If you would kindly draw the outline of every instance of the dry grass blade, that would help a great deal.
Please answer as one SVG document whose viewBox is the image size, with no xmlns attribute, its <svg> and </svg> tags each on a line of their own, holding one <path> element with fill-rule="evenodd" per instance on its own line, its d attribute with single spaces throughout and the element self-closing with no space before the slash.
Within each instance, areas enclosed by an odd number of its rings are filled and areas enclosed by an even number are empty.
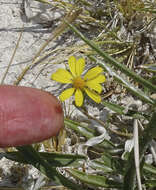
<svg viewBox="0 0 156 190">
<path fill-rule="evenodd" d="M 41 53 L 50 42 L 54 40 L 64 32 L 68 26 L 64 21 L 64 19 L 61 23 L 54 31 L 50 36 L 47 41 L 43 44 L 37 53 L 34 57 L 32 62 L 33 63 L 29 65 L 25 67 L 25 68 L 14 83 L 16 85 L 18 85 L 20 81 L 21 81 L 23 77 L 29 69 L 33 66 L 35 66 L 37 62 L 37 58 L 39 57 Z M 67 23 L 71 23 L 76 20 L 79 15 L 82 11 L 82 9 L 76 9 L 78 10 L 74 10 L 70 11 L 65 17 L 65 21 L 66 20 L 69 22 Z"/>
<path fill-rule="evenodd" d="M 23 30 L 24 26 L 23 26 L 18 39 L 17 43 L 11 58 L 8 66 L 7 67 L 7 68 L 1 81 L 1 84 L 3 84 L 8 72 L 11 65 L 15 56 L 17 50 L 21 39 L 22 38 Z"/>
<path fill-rule="evenodd" d="M 140 173 L 140 169 L 139 154 L 139 142 L 138 138 L 139 140 L 138 133 L 138 123 L 136 118 L 134 121 L 134 156 L 135 160 L 136 172 L 138 185 L 138 189 L 141 190 L 142 190 L 141 179 Z"/>
</svg>

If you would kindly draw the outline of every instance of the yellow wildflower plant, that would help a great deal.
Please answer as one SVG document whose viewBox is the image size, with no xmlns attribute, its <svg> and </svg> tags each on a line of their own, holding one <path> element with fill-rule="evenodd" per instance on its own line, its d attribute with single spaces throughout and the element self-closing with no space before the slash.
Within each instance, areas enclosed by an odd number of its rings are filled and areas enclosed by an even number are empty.
<svg viewBox="0 0 156 190">
<path fill-rule="evenodd" d="M 61 83 L 68 84 L 72 84 L 72 87 L 65 90 L 61 93 L 59 97 L 61 101 L 64 101 L 69 98 L 74 94 L 75 94 L 75 102 L 76 106 L 82 106 L 84 97 L 83 95 L 83 91 L 84 92 L 93 100 L 97 103 L 99 103 L 101 102 L 101 98 L 100 94 L 102 90 L 102 88 L 101 83 L 102 83 L 106 80 L 104 75 L 101 73 L 103 73 L 103 69 L 101 67 L 97 66 L 87 71 L 85 75 L 83 77 L 82 74 L 83 73 L 85 66 L 85 59 L 81 58 L 77 60 L 76 59 L 74 56 L 70 56 L 68 60 L 68 64 L 69 66 L 70 72 L 65 69 L 59 69 L 54 73 L 52 74 L 51 79 Z"/>
</svg>

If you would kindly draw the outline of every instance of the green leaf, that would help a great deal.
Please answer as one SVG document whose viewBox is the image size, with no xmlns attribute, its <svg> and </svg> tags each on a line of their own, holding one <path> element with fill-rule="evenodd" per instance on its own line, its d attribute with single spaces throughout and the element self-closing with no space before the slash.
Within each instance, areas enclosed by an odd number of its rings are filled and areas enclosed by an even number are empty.
<svg viewBox="0 0 156 190">
<path fill-rule="evenodd" d="M 85 125 L 84 127 L 82 124 L 81 124 L 77 122 L 75 122 L 71 120 L 65 118 L 64 122 L 67 127 L 71 129 L 84 136 L 88 139 L 94 137 L 93 132 L 93 130 L 90 131 L 89 128 L 87 130 Z"/>
<path fill-rule="evenodd" d="M 113 171 L 114 170 L 110 167 L 106 165 L 101 161 L 97 160 L 93 160 L 95 161 L 91 161 L 90 167 L 96 170 L 99 170 L 105 173 L 112 173 Z"/>
<path fill-rule="evenodd" d="M 122 106 L 106 101 L 103 100 L 102 103 L 104 106 L 117 113 L 117 114 L 130 116 L 134 118 L 140 119 L 147 118 L 145 119 L 149 120 L 149 115 L 147 115 L 142 112 L 141 112 L 134 110 L 128 109 L 125 113 L 125 108 Z"/>
<path fill-rule="evenodd" d="M 134 86 L 125 79 L 116 73 L 116 71 L 115 71 L 109 66 L 110 65 L 103 62 L 102 61 L 95 58 L 96 57 L 91 57 L 92 60 L 93 58 L 93 60 L 98 62 L 101 67 L 102 67 L 112 76 L 127 89 L 133 93 L 133 94 L 137 96 L 144 101 L 151 104 L 155 105 L 156 103 L 155 101 L 151 99 L 145 94 L 144 93 L 144 92 Z"/>
<path fill-rule="evenodd" d="M 117 113 L 123 115 L 121 114 L 126 114 L 124 112 L 125 108 L 116 104 L 105 101 L 102 101 L 102 104 L 111 110 Z"/>
<path fill-rule="evenodd" d="M 77 122 L 70 120 L 66 118 L 65 118 L 64 122 L 66 126 L 67 127 L 77 132 L 77 133 L 82 135 L 88 139 L 95 137 L 96 131 L 88 128 L 88 127 L 85 126 Z M 104 148 L 110 148 L 108 149 L 115 147 L 115 146 L 112 142 L 105 139 L 102 143 L 98 144 L 97 146 Z"/>
<path fill-rule="evenodd" d="M 88 39 L 72 25 L 66 22 L 71 29 L 85 42 L 94 50 L 102 57 L 103 57 L 105 61 L 109 63 L 109 64 L 113 66 L 117 69 L 118 69 L 128 76 L 130 77 L 137 82 L 146 87 L 150 90 L 154 92 L 156 92 L 156 86 L 151 83 L 147 80 L 146 80 L 143 78 L 139 76 L 139 75 L 132 71 L 123 64 L 121 64 L 114 59 L 114 58 L 110 56 L 105 52 L 99 48 L 96 44 L 92 42 Z"/>
<path fill-rule="evenodd" d="M 156 175 L 156 167 L 149 165 L 151 164 L 146 164 L 146 162 L 143 167 L 144 170 Z"/>
<path fill-rule="evenodd" d="M 96 131 L 88 127 L 88 123 L 86 127 L 86 125 L 76 121 L 70 120 L 72 119 L 64 118 L 64 120 L 68 122 L 77 126 L 79 126 L 87 130 L 88 132 L 93 133 Z"/>
<path fill-rule="evenodd" d="M 95 186 L 99 187 L 112 188 L 122 188 L 122 184 L 118 182 L 111 180 L 108 179 L 108 177 L 96 175 L 87 174 L 84 172 L 78 171 L 80 170 L 72 169 L 68 169 L 67 172 L 68 172 L 74 177 L 84 183 Z"/>
<path fill-rule="evenodd" d="M 23 153 L 22 155 L 19 151 L 17 152 L 10 152 L 0 153 L 0 157 L 4 157 L 13 161 L 25 164 L 31 164 L 32 161 L 30 160 L 31 161 L 27 160 L 26 159 L 23 155 Z"/>
<path fill-rule="evenodd" d="M 156 180 L 146 180 L 145 182 L 146 186 L 152 188 L 156 187 Z"/>
<path fill-rule="evenodd" d="M 78 155 L 66 154 L 53 153 L 39 152 L 39 154 L 44 160 L 48 161 L 49 164 L 53 167 L 58 167 L 73 166 L 75 167 L 79 165 L 79 163 L 78 162 L 83 160 L 87 158 L 86 157 L 82 155 Z M 19 152 L 8 152 L 6 153 L 0 153 L 1 157 L 6 157 L 8 159 L 18 162 L 26 164 L 31 164 L 31 158 L 30 160 L 26 160 L 24 156 Z"/>
<path fill-rule="evenodd" d="M 154 112 L 153 112 L 152 116 L 147 128 L 146 128 L 144 132 L 145 134 L 143 135 L 147 136 L 148 135 L 149 136 L 149 140 L 151 140 L 151 139 L 156 137 L 156 111 Z"/>
<path fill-rule="evenodd" d="M 28 161 L 29 160 L 33 166 L 40 170 L 41 172 L 51 179 L 57 184 L 59 185 L 63 185 L 68 188 L 72 190 L 78 190 L 82 189 L 80 185 L 73 183 L 73 182 L 62 175 L 54 168 L 45 160 L 41 157 L 37 151 L 30 145 L 25 145 L 27 146 L 17 147 L 15 148 L 22 154 L 26 161 Z"/>
<path fill-rule="evenodd" d="M 123 170 L 124 166 L 123 168 L 124 161 L 116 157 L 111 157 L 113 156 L 107 153 L 103 153 L 102 157 L 91 161 L 90 165 L 89 163 L 90 167 L 91 167 L 95 169 L 99 169 L 104 172 L 109 173 L 107 172 L 112 173 L 116 173 L 117 175 L 119 174 L 123 174 Z"/>
<path fill-rule="evenodd" d="M 85 156 L 81 155 L 75 155 L 67 154 L 51 153 L 43 153 L 45 152 L 39 154 L 45 159 L 46 160 L 47 160 L 52 167 L 60 167 L 71 166 L 75 166 L 73 167 L 79 166 L 79 161 L 83 161 L 87 158 Z"/>
<path fill-rule="evenodd" d="M 145 70 L 149 72 L 151 72 L 156 73 L 156 64 L 144 64 L 146 65 L 141 65 L 140 67 Z"/>
</svg>

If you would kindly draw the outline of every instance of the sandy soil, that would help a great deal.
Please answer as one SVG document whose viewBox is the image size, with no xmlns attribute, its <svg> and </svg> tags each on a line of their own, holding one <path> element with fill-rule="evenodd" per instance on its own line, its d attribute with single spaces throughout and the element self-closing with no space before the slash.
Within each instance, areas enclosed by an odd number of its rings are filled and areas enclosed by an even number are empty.
<svg viewBox="0 0 156 190">
<path fill-rule="evenodd" d="M 9 69 L 6 77 L 3 83 L 6 84 L 13 84 L 16 80 L 19 75 L 26 66 L 27 65 L 31 64 L 33 58 L 37 52 L 42 43 L 45 41 L 56 26 L 54 22 L 57 18 L 61 17 L 61 14 L 56 11 L 49 11 L 49 7 L 40 3 L 36 2 L 31 3 L 30 7 L 25 3 L 25 5 L 23 3 L 27 1 L 15 0 L 12 1 L 6 0 L 0 2 L 0 46 L 0 81 L 3 77 L 15 49 L 17 42 L 22 30 L 22 37 L 19 43 L 19 47 L 17 49 L 16 53 Z M 32 86 L 40 88 L 45 89 L 52 85 L 52 81 L 50 79 L 49 81 L 52 70 L 54 71 L 52 66 L 48 66 L 48 74 L 46 68 L 39 78 L 36 80 L 37 75 L 38 75 L 43 67 L 43 63 L 42 65 L 27 72 L 28 73 L 21 82 L 19 85 Z M 54 41 L 50 46 L 50 48 L 54 48 L 60 44 Z M 51 25 L 50 27 L 45 25 L 49 20 Z M 23 9 L 24 5 L 26 9 Z"/>
</svg>

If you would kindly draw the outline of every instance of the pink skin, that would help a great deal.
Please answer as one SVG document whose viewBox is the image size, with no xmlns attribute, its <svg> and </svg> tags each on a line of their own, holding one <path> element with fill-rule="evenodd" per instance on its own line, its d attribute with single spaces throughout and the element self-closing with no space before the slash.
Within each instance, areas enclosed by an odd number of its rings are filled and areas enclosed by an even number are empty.
<svg viewBox="0 0 156 190">
<path fill-rule="evenodd" d="M 37 89 L 26 87 L 15 86 L 7 85 L 2 85 L 0 88 L 0 147 L 4 147 L 19 146 L 30 144 L 42 141 L 58 134 L 59 130 L 63 127 L 64 123 L 63 113 L 62 108 L 58 100 L 54 96 L 49 93 Z"/>
</svg>

